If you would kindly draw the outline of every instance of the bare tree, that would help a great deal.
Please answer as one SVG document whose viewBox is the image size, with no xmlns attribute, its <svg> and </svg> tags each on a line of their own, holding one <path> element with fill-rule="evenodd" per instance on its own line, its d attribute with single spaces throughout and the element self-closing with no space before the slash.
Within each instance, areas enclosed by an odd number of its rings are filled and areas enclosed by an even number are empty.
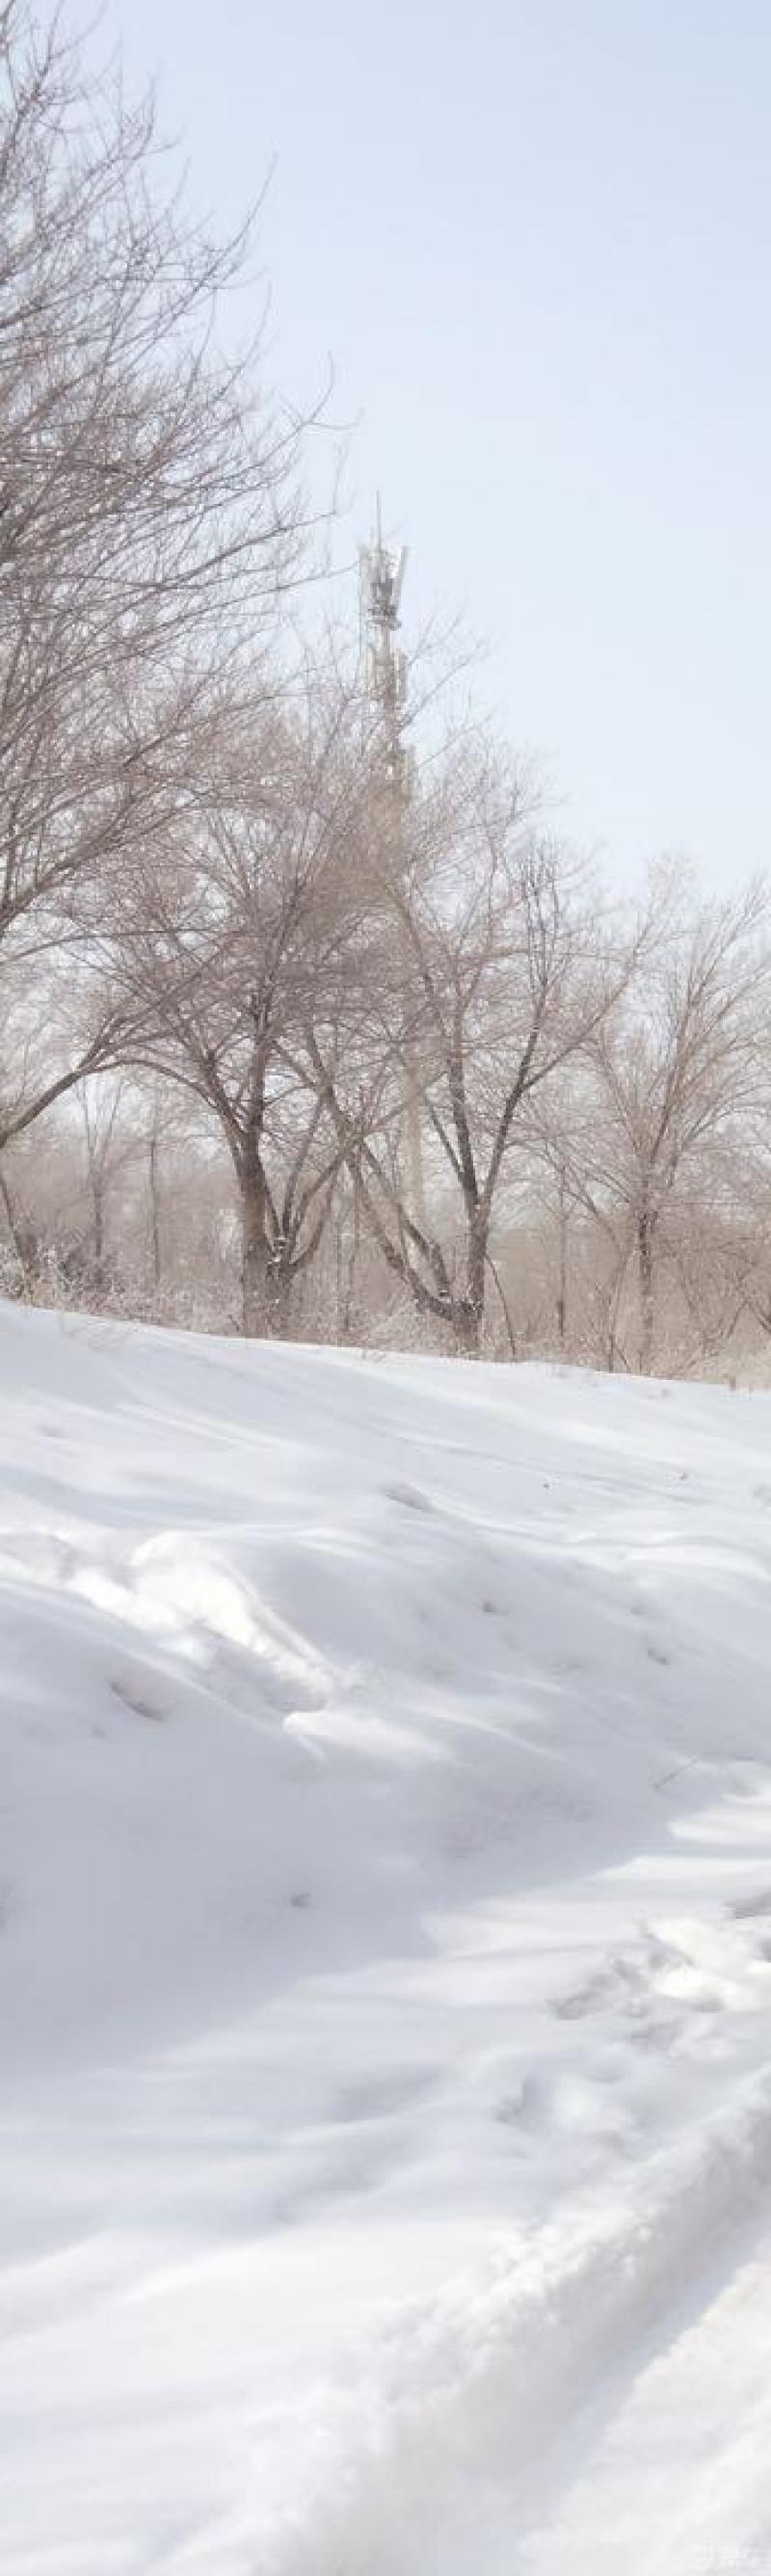
<svg viewBox="0 0 771 2576">
<path fill-rule="evenodd" d="M 95 1299 L 108 1291 L 112 1268 L 108 1223 L 111 1206 L 119 1199 L 129 1169 L 138 1163 L 143 1153 L 143 1140 L 137 1105 L 126 1077 L 102 1075 L 78 1084 L 72 1095 L 71 1116 L 76 1142 L 81 1148 L 84 1171 L 84 1210 L 82 1224 L 73 1226 L 64 1257 L 65 1272 Z"/>
<path fill-rule="evenodd" d="M 334 1062 L 315 1031 L 308 1041 L 308 1059 L 380 1251 L 421 1312 L 446 1327 L 461 1351 L 478 1351 L 493 1263 L 493 1232 L 512 1182 L 515 1153 L 526 1150 L 533 1100 L 595 1033 L 629 973 L 628 962 L 600 932 L 574 864 L 549 841 L 533 839 L 515 781 L 496 764 L 464 759 L 415 801 L 408 854 L 395 866 L 383 846 L 375 853 L 376 906 L 370 977 L 347 1016 L 343 995 Z M 417 1089 L 425 1136 L 426 1188 L 434 1219 L 421 1221 L 410 1192 L 403 1137 L 404 1084 Z"/>
<path fill-rule="evenodd" d="M 0 1060 L 0 1138 L 15 1135 L 72 1084 L 114 1057 L 119 1033 L 113 1008 L 98 1005 L 85 973 L 91 931 L 112 909 L 115 880 L 147 856 L 198 793 L 215 710 L 264 650 L 277 599 L 297 574 L 303 535 L 299 422 L 264 395 L 258 347 L 223 357 L 217 327 L 223 296 L 237 284 L 248 249 L 248 230 L 223 246 L 186 221 L 155 136 L 152 103 L 127 108 L 119 76 L 92 80 L 80 52 L 57 28 L 40 35 L 22 0 L 9 0 L 0 15 L 0 998 L 13 995 L 29 960 L 65 959 L 68 995 L 77 959 L 82 1012 L 57 1045 L 50 1018 L 63 982 L 55 972 L 37 1005 L 37 1040 L 23 1069 L 7 1035 Z"/>
<path fill-rule="evenodd" d="M 162 869 L 141 870 L 122 900 L 117 934 L 108 944 L 108 972 L 133 1035 L 126 1041 L 132 1061 L 181 1084 L 209 1111 L 227 1147 L 237 1187 L 241 1227 L 242 1322 L 245 1333 L 288 1330 L 295 1284 L 313 1261 L 323 1234 L 345 1152 L 328 1121 L 324 1098 L 303 1079 L 297 1063 L 299 1036 L 328 1005 L 357 937 L 359 832 L 368 794 L 355 700 L 334 689 L 325 700 L 308 681 L 304 691 L 269 709 L 258 703 L 245 740 L 240 726 L 226 738 L 217 781 L 185 826 L 178 826 Z"/>
<path fill-rule="evenodd" d="M 575 1186 L 585 1208 L 616 1239 L 622 1270 L 633 1264 L 637 1291 L 637 1365 L 645 1373 L 654 1365 L 661 1265 L 675 1254 L 682 1271 L 682 1238 L 686 1208 L 715 1202 L 718 1156 L 724 1181 L 729 1139 L 741 1120 L 751 1121 L 765 1092 L 764 1035 L 771 967 L 761 938 L 768 910 L 763 890 L 753 886 L 736 900 L 699 906 L 664 874 L 655 887 L 658 939 L 647 947 L 632 988 L 595 1034 L 593 1053 L 598 1089 L 593 1141 L 582 1173 L 574 1172 Z"/>
</svg>

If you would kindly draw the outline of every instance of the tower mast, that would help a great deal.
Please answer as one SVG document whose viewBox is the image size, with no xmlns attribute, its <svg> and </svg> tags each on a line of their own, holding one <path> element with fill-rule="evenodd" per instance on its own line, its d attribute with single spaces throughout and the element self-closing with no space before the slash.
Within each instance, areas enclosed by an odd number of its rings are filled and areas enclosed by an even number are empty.
<svg viewBox="0 0 771 2576">
<path fill-rule="evenodd" d="M 397 868 L 402 864 L 406 817 L 413 786 L 413 761 L 404 738 L 409 721 L 407 656 L 397 643 L 407 549 L 388 545 L 383 538 L 381 499 L 377 494 L 375 535 L 368 546 L 360 548 L 360 606 L 365 694 L 372 745 L 380 779 L 385 781 L 389 827 Z M 411 1216 L 422 1229 L 426 1227 L 419 1087 L 415 1050 L 410 1044 L 404 1083 L 403 1122 Z"/>
<path fill-rule="evenodd" d="M 375 535 L 368 546 L 360 548 L 360 593 L 366 700 L 374 737 L 390 783 L 405 804 L 409 790 L 409 761 L 402 739 L 408 720 L 408 660 L 395 641 L 400 624 L 400 605 L 407 560 L 407 549 L 387 546 L 383 539 L 381 499 L 377 494 Z"/>
</svg>

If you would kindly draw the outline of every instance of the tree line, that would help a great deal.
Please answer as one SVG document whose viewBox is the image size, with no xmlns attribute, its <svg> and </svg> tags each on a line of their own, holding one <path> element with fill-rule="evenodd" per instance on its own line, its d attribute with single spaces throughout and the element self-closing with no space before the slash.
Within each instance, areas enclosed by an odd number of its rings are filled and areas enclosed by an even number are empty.
<svg viewBox="0 0 771 2576">
<path fill-rule="evenodd" d="M 768 1099 L 771 950 L 763 886 L 711 903 L 683 871 L 659 865 L 635 905 L 615 903 L 550 827 L 526 767 L 415 660 L 415 777 L 405 795 L 362 674 L 353 613 L 325 613 L 323 528 L 307 497 L 308 437 L 324 425 L 324 401 L 305 416 L 269 388 L 260 336 L 240 338 L 236 316 L 250 301 L 251 227 L 224 243 L 188 219 L 148 101 L 127 105 L 119 75 L 93 76 L 81 49 L 12 0 L 0 12 L 0 1275 L 5 1293 L 247 1333 L 422 1345 L 472 1356 L 556 1353 L 626 1370 L 759 1366 L 770 1331 Z"/>
</svg>

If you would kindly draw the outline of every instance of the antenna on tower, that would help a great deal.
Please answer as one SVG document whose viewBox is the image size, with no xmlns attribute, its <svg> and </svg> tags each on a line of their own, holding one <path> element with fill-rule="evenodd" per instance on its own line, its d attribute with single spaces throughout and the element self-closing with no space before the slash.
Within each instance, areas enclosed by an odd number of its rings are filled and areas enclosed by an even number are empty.
<svg viewBox="0 0 771 2576">
<path fill-rule="evenodd" d="M 409 794 L 412 774 L 411 761 L 402 739 L 408 720 L 408 659 L 395 640 L 400 624 L 400 607 L 408 550 L 387 545 L 383 538 L 381 496 L 377 494 L 375 535 L 369 545 L 360 549 L 360 600 L 365 692 L 375 740 L 379 745 L 388 777 L 396 792 L 405 798 Z"/>
</svg>

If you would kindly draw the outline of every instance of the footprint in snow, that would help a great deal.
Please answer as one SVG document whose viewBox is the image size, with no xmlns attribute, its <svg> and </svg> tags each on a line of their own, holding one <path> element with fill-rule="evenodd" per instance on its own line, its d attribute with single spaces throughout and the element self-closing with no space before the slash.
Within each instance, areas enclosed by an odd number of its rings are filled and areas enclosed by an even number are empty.
<svg viewBox="0 0 771 2576">
<path fill-rule="evenodd" d="M 552 2008 L 559 2019 L 579 2019 L 599 2011 L 640 1983 L 637 1971 L 622 1960 L 614 1960 L 595 1974 L 584 1987 L 556 2001 Z"/>
<path fill-rule="evenodd" d="M 155 1723 L 163 1723 L 168 1715 L 167 1709 L 159 1703 L 143 1685 L 135 1683 L 131 1678 L 113 1677 L 110 1682 L 110 1690 L 127 1710 L 145 1720 Z"/>
</svg>

